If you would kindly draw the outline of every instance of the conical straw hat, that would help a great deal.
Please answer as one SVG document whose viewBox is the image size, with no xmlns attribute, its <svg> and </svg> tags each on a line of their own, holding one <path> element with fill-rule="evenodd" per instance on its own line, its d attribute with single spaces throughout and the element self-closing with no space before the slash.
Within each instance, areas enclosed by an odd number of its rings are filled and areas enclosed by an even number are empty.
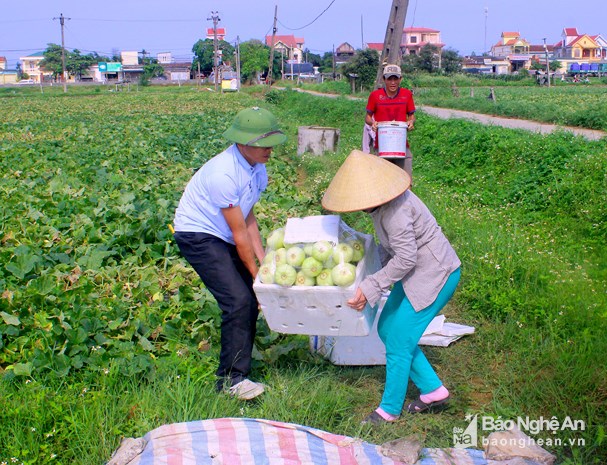
<svg viewBox="0 0 607 465">
<path fill-rule="evenodd" d="M 394 164 L 377 156 L 354 150 L 346 159 L 333 178 L 322 199 L 322 206 L 327 210 L 337 212 L 351 212 L 376 207 L 385 203 L 397 197 L 408 189 L 411 181 L 409 175 L 403 170 Z"/>
</svg>

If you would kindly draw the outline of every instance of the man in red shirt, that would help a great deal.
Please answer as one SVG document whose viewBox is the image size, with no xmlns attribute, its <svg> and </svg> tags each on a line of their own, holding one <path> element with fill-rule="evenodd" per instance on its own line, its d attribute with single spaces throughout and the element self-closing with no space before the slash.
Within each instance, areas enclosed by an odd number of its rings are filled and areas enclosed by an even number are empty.
<svg viewBox="0 0 607 465">
<path fill-rule="evenodd" d="M 384 87 L 371 92 L 366 108 L 367 113 L 365 119 L 365 123 L 371 126 L 375 132 L 377 132 L 377 122 L 395 121 L 406 122 L 408 126 L 407 131 L 413 130 L 415 121 L 415 106 L 412 92 L 408 89 L 400 87 L 402 76 L 400 66 L 389 64 L 384 67 L 383 73 Z M 407 140 L 406 157 L 389 159 L 403 169 L 412 177 L 412 154 Z M 375 148 L 377 151 L 377 136 L 375 139 Z"/>
</svg>

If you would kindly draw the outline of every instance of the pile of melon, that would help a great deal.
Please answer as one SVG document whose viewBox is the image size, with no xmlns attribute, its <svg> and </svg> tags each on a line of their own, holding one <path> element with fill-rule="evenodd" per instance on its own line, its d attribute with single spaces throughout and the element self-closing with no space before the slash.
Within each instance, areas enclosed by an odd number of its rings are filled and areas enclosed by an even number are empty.
<svg viewBox="0 0 607 465">
<path fill-rule="evenodd" d="M 284 244 L 284 228 L 278 228 L 270 233 L 267 240 L 267 251 L 259 270 L 259 281 L 264 284 L 276 284 L 287 287 L 292 286 L 334 286 L 349 287 L 356 280 L 356 265 L 365 255 L 364 241 L 356 238 L 347 239 L 334 245 L 330 241 L 322 240 L 310 243 L 290 244 Z"/>
</svg>

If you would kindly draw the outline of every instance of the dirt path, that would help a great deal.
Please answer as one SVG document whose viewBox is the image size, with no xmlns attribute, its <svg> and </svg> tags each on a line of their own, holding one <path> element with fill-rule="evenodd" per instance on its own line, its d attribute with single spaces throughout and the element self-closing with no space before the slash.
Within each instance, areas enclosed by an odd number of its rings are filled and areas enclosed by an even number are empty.
<svg viewBox="0 0 607 465">
<path fill-rule="evenodd" d="M 571 132 L 578 136 L 584 137 L 589 140 L 599 140 L 607 135 L 605 131 L 594 130 L 568 126 L 563 126 L 527 120 L 495 116 L 453 109 L 433 107 L 424 105 L 417 105 L 418 110 L 433 116 L 443 119 L 449 119 L 456 118 L 465 119 L 487 125 L 492 125 L 515 129 L 521 129 L 542 134 L 547 134 L 559 130 Z M 340 96 L 333 94 L 329 94 L 295 88 L 293 90 L 323 97 L 336 98 Z M 352 100 L 364 101 L 364 99 L 357 97 L 346 96 L 347 99 Z"/>
<path fill-rule="evenodd" d="M 585 129 L 576 127 L 562 126 L 534 121 L 502 117 L 494 116 L 459 110 L 426 106 L 421 104 L 418 108 L 425 113 L 443 119 L 460 118 L 478 122 L 487 125 L 493 125 L 516 129 L 521 129 L 542 134 L 547 134 L 559 130 L 567 131 L 590 140 L 599 140 L 607 135 L 604 131 Z"/>
</svg>

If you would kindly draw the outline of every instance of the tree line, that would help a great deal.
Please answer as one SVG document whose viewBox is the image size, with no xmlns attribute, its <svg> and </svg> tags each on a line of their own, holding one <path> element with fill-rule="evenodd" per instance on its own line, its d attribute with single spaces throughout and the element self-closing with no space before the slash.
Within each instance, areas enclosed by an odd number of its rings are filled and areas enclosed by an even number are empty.
<svg viewBox="0 0 607 465">
<path fill-rule="evenodd" d="M 333 52 L 327 52 L 322 55 L 304 49 L 302 60 L 318 68 L 319 72 L 329 75 L 356 76 L 358 87 L 369 89 L 373 87 L 381 55 L 376 50 L 370 49 L 358 50 L 347 62 L 335 67 L 335 60 Z M 403 55 L 401 66 L 404 73 L 423 71 L 430 73 L 453 74 L 461 71 L 462 59 L 455 50 L 447 49 L 441 50 L 435 46 L 428 44 L 421 48 L 419 55 Z M 238 45 L 242 83 L 253 83 L 266 76 L 269 67 L 270 47 L 255 38 Z M 90 66 L 102 62 L 120 62 L 120 56 L 107 57 L 95 53 L 83 54 L 78 50 L 66 51 L 66 72 L 79 79 L 88 74 Z M 190 68 L 195 75 L 199 71 L 207 77 L 212 73 L 215 65 L 215 48 L 213 39 L 200 39 L 192 46 L 193 60 Z M 41 68 L 52 73 L 55 80 L 59 79 L 63 71 L 61 46 L 51 43 L 43 53 L 44 57 L 40 64 Z M 227 41 L 219 40 L 217 44 L 218 54 L 218 62 L 222 65 L 235 67 L 236 58 L 236 47 Z M 156 59 L 147 57 L 144 51 L 141 63 L 144 67 L 143 80 L 162 75 L 165 71 Z M 287 57 L 278 52 L 274 54 L 272 81 L 281 79 L 281 72 Z"/>
<path fill-rule="evenodd" d="M 121 58 L 116 55 L 109 57 L 94 52 L 86 54 L 82 54 L 80 50 L 75 49 L 71 51 L 65 49 L 65 68 L 67 73 L 71 76 L 79 80 L 88 75 L 90 67 L 101 62 L 120 62 Z M 39 64 L 40 68 L 48 72 L 52 73 L 52 79 L 56 81 L 59 80 L 63 73 L 62 48 L 59 44 L 49 43 L 43 53 L 43 59 Z M 150 77 L 161 76 L 165 71 L 155 58 L 146 57 L 144 49 L 141 63 L 143 66 L 143 73 L 140 79 L 146 82 Z M 27 77 L 26 73 L 22 71 L 22 78 Z"/>
<path fill-rule="evenodd" d="M 346 63 L 334 67 L 334 55 L 331 51 L 321 55 L 313 53 L 306 49 L 302 52 L 304 61 L 318 67 L 320 72 L 326 74 L 339 74 L 346 78 L 351 75 L 355 75 L 359 86 L 370 90 L 374 84 L 381 55 L 375 50 L 371 49 L 357 50 L 354 56 Z M 417 55 L 404 55 L 401 64 L 404 73 L 423 71 L 430 73 L 453 74 L 461 71 L 463 58 L 454 49 L 442 49 L 430 44 L 425 44 Z M 254 82 L 268 70 L 270 53 L 270 48 L 258 40 L 250 40 L 239 45 L 241 76 L 243 82 Z M 191 49 L 194 55 L 193 70 L 200 69 L 201 73 L 208 75 L 214 70 L 214 43 L 212 39 L 198 40 Z M 235 61 L 235 47 L 226 41 L 220 40 L 217 47 L 220 52 L 222 64 L 233 65 Z M 274 53 L 272 80 L 275 81 L 281 78 L 281 72 L 284 61 L 288 58 L 279 53 Z"/>
</svg>

